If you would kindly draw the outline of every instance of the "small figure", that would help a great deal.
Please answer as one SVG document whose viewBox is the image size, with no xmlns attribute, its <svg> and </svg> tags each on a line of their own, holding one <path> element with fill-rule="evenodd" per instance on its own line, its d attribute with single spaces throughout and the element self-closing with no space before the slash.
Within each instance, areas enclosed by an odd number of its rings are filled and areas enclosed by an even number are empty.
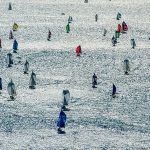
<svg viewBox="0 0 150 150">
<path fill-rule="evenodd" d="M 51 31 L 49 29 L 47 40 L 50 41 L 51 37 Z"/>
<path fill-rule="evenodd" d="M 84 3 L 88 3 L 88 0 L 85 0 Z"/>
</svg>

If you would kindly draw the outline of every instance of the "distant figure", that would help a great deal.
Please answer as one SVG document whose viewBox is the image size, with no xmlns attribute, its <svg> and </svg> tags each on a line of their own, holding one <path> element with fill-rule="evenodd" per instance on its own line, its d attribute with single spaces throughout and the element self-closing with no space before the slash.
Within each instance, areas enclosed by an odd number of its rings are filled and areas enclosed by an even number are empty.
<svg viewBox="0 0 150 150">
<path fill-rule="evenodd" d="M 9 39 L 13 39 L 14 37 L 13 38 L 13 33 L 10 29 L 9 38 Z"/>
<path fill-rule="evenodd" d="M 98 14 L 96 14 L 95 16 L 95 20 L 97 23 L 98 19 Z"/>
<path fill-rule="evenodd" d="M 103 36 L 106 36 L 107 30 L 105 28 L 104 31 Z"/>
<path fill-rule="evenodd" d="M 81 52 L 82 54 L 81 50 L 81 46 L 79 46 L 81 45 L 77 46 L 76 51 L 76 56 L 80 56 Z"/>
<path fill-rule="evenodd" d="M 131 45 L 133 49 L 135 48 L 136 44 L 134 39 L 131 39 Z"/>
<path fill-rule="evenodd" d="M 84 3 L 88 3 L 88 0 L 85 0 Z"/>
<path fill-rule="evenodd" d="M 117 37 L 116 39 L 113 35 L 112 39 L 112 43 L 114 47 L 117 43 Z"/>
<path fill-rule="evenodd" d="M 116 87 L 113 83 L 112 95 L 113 98 L 117 97 L 116 96 Z"/>
<path fill-rule="evenodd" d="M 59 134 L 65 134 L 65 131 L 62 130 L 62 128 L 65 128 L 67 120 L 66 114 L 61 110 L 60 115 L 59 113 L 59 117 L 57 121 L 58 133 Z"/>
<path fill-rule="evenodd" d="M 10 2 L 9 5 L 8 10 L 12 10 L 12 6 Z"/>
<path fill-rule="evenodd" d="M 72 23 L 73 19 L 71 16 L 69 16 L 68 21 L 68 23 Z"/>
<path fill-rule="evenodd" d="M 128 75 L 130 70 L 129 61 L 130 60 L 125 59 L 124 62 L 124 67 L 125 75 Z"/>
<path fill-rule="evenodd" d="M 126 33 L 128 31 L 128 27 L 126 23 L 123 21 L 122 24 L 122 33 Z"/>
<path fill-rule="evenodd" d="M 32 71 L 29 83 L 29 88 L 31 89 L 35 89 L 36 81 L 36 74 Z"/>
<path fill-rule="evenodd" d="M 1 39 L 0 37 L 0 50 L 2 48 L 2 44 Z"/>
<path fill-rule="evenodd" d="M 51 37 L 51 31 L 49 29 L 47 40 L 50 41 Z"/>
<path fill-rule="evenodd" d="M 8 83 L 7 89 L 8 93 L 10 96 L 11 100 L 14 100 L 14 98 L 16 95 L 16 90 L 15 85 L 12 80 Z"/>
<path fill-rule="evenodd" d="M 16 39 L 15 39 L 13 43 L 13 53 L 17 53 L 16 49 L 17 51 L 18 49 L 18 43 Z"/>
<path fill-rule="evenodd" d="M 2 89 L 2 78 L 0 76 L 0 92 Z M 1 91 L 0 93 L 1 95 Z"/>
<path fill-rule="evenodd" d="M 13 26 L 13 31 L 17 31 L 19 27 L 17 23 L 14 23 Z"/>
<path fill-rule="evenodd" d="M 70 27 L 69 22 L 66 26 L 66 33 L 69 33 L 70 31 Z"/>
<path fill-rule="evenodd" d="M 29 66 L 29 64 L 27 60 L 26 61 L 24 65 L 24 74 L 28 74 Z"/>
<path fill-rule="evenodd" d="M 121 19 L 121 13 L 118 12 L 116 19 L 119 20 Z"/>
<path fill-rule="evenodd" d="M 8 53 L 7 56 L 6 60 L 7 64 L 8 67 L 12 67 L 13 62 L 12 58 L 12 54 L 10 53 Z"/>
<path fill-rule="evenodd" d="M 94 88 L 98 88 L 94 85 L 97 85 L 97 77 L 94 72 L 94 75 L 92 77 L 92 87 Z"/>
</svg>

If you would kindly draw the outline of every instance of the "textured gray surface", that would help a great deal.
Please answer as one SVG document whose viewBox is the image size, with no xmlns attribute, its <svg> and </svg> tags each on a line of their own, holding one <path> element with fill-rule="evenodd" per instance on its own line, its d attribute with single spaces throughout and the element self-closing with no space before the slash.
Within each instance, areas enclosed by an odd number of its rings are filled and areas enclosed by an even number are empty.
<svg viewBox="0 0 150 150">
<path fill-rule="evenodd" d="M 24 149 L 63 150 L 128 150 L 150 150 L 150 64 L 150 57 L 149 48 L 150 42 L 148 39 L 150 35 L 150 2 L 146 0 L 114 0 L 110 1 L 106 0 L 97 1 L 97 0 L 89 1 L 86 5 L 83 1 L 75 0 L 50 0 L 29 0 L 31 1 L 15 0 L 11 1 L 13 10 L 8 12 L 8 0 L 1 0 L 0 5 L 0 36 L 2 40 L 3 49 L 0 53 L 0 75 L 4 82 L 2 94 L 0 97 L 0 150 Z M 71 99 L 68 107 L 72 110 L 66 113 L 68 118 L 66 129 L 66 135 L 58 135 L 57 130 L 56 123 L 62 100 L 62 93 L 63 89 L 69 89 L 71 94 Z M 8 40 L 8 34 L 14 22 L 18 23 L 20 27 L 18 32 L 14 34 L 19 44 L 19 49 L 17 54 L 13 54 L 14 64 L 12 68 L 6 68 L 5 57 L 8 52 L 12 52 L 12 40 Z M 121 35 L 119 42 L 116 47 L 112 47 L 111 39 L 118 24 L 124 20 L 128 24 L 129 30 L 127 34 Z M 9 100 L 8 94 L 6 90 L 7 85 L 11 78 L 12 78 L 17 87 L 17 96 L 14 102 Z M 37 85 L 35 90 L 28 89 L 30 74 L 32 70 L 37 74 Z M 124 76 L 123 65 L 124 59 L 129 59 L 131 68 L 130 75 Z M 65 28 L 69 15 L 73 16 L 73 21 L 71 25 L 71 31 L 69 34 L 65 33 Z M 97 89 L 92 89 L 91 77 L 95 71 L 98 78 L 98 84 Z M 28 76 L 23 74 L 23 65 L 26 59 L 29 61 L 30 69 Z M 113 82 L 117 87 L 117 96 L 114 100 L 110 96 Z M 81 43 L 82 50 L 82 54 L 80 58 L 76 58 L 75 49 Z M 135 38 L 137 45 L 135 49 L 131 49 L 130 38 Z M 116 21 L 116 15 L 118 11 L 122 13 L 122 20 Z M 52 37 L 51 41 L 46 41 L 49 28 L 52 33 Z M 108 31 L 105 38 L 102 35 L 105 27 Z M 97 12 L 99 19 L 96 23 L 94 17 Z M 60 14 L 65 12 L 65 16 Z"/>
</svg>

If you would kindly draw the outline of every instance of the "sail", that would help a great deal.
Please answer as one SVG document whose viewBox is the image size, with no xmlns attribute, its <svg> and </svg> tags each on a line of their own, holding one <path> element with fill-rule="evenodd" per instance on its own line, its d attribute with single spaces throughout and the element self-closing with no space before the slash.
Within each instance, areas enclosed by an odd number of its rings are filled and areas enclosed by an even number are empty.
<svg viewBox="0 0 150 150">
<path fill-rule="evenodd" d="M 8 94 L 11 96 L 16 96 L 16 92 L 15 85 L 12 80 L 11 80 L 8 85 L 7 88 Z"/>
<path fill-rule="evenodd" d="M 129 60 L 125 59 L 124 62 L 124 71 L 126 72 L 130 71 L 129 62 Z"/>
<path fill-rule="evenodd" d="M 66 26 L 66 32 L 69 33 L 70 31 L 70 25 L 68 23 Z"/>
<path fill-rule="evenodd" d="M 7 55 L 6 61 L 8 66 L 12 66 L 10 65 L 13 64 L 12 55 L 13 54 L 9 53 Z"/>
<path fill-rule="evenodd" d="M 9 38 L 9 39 L 13 39 L 13 33 L 10 29 Z"/>
<path fill-rule="evenodd" d="M 68 105 L 68 103 L 70 99 L 70 94 L 69 90 L 63 90 L 63 105 Z"/>
<path fill-rule="evenodd" d="M 30 85 L 31 86 L 35 86 L 36 84 L 36 75 L 33 71 L 30 78 L 29 86 Z"/>
<path fill-rule="evenodd" d="M 103 36 L 106 36 L 107 30 L 105 28 L 104 31 Z"/>
<path fill-rule="evenodd" d="M 112 45 L 113 43 L 114 47 L 117 42 L 117 40 L 113 35 L 111 42 L 112 40 Z"/>
<path fill-rule="evenodd" d="M 96 14 L 95 16 L 95 20 L 97 23 L 98 19 L 98 14 Z"/>
<path fill-rule="evenodd" d="M 2 90 L 2 78 L 0 78 L 0 90 Z"/>
<path fill-rule="evenodd" d="M 13 26 L 13 31 L 17 31 L 19 28 L 18 24 L 14 23 Z"/>
<path fill-rule="evenodd" d="M 47 40 L 50 40 L 51 36 L 51 31 L 49 29 Z"/>
<path fill-rule="evenodd" d="M 68 23 L 71 23 L 72 21 L 73 20 L 71 16 L 69 16 L 68 21 Z"/>
<path fill-rule="evenodd" d="M 115 95 L 116 93 L 116 87 L 113 83 L 113 86 L 112 95 Z"/>
<path fill-rule="evenodd" d="M 116 30 L 120 33 L 122 29 L 120 28 L 122 28 L 120 24 L 118 24 L 118 30 Z"/>
<path fill-rule="evenodd" d="M 29 64 L 27 60 L 26 61 L 24 65 L 24 72 L 26 72 L 27 73 L 29 69 Z"/>
<path fill-rule="evenodd" d="M 94 75 L 92 77 L 92 83 L 95 85 L 97 85 L 97 77 L 94 72 Z"/>
<path fill-rule="evenodd" d="M 121 14 L 118 12 L 116 19 L 119 20 L 121 19 Z"/>
<path fill-rule="evenodd" d="M 9 5 L 8 10 L 12 10 L 12 6 L 10 2 Z"/>
<path fill-rule="evenodd" d="M 77 56 L 81 55 L 79 54 L 82 53 L 81 50 L 81 46 L 80 45 L 76 47 L 76 52 Z"/>
<path fill-rule="evenodd" d="M 122 24 L 122 30 L 124 31 L 128 31 L 128 27 L 126 23 L 123 21 Z"/>
<path fill-rule="evenodd" d="M 13 48 L 15 50 L 19 49 L 18 48 L 18 42 L 15 40 L 14 39 Z"/>
<path fill-rule="evenodd" d="M 60 115 L 59 113 L 59 117 L 57 121 L 57 126 L 60 128 L 65 128 L 66 123 L 67 119 L 66 115 L 61 109 Z"/>
<path fill-rule="evenodd" d="M 133 39 L 131 39 L 131 45 L 133 49 L 136 45 L 135 40 Z"/>
<path fill-rule="evenodd" d="M 2 42 L 0 38 L 0 48 L 2 48 Z"/>
</svg>

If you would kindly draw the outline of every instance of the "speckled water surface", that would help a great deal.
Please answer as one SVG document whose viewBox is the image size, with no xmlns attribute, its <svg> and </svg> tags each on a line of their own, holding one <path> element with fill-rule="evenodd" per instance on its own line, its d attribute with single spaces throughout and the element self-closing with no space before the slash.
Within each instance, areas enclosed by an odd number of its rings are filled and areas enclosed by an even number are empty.
<svg viewBox="0 0 150 150">
<path fill-rule="evenodd" d="M 150 150 L 150 48 L 150 0 L 90 0 L 88 4 L 81 0 L 0 0 L 0 37 L 2 40 L 2 49 L 0 53 L 0 75 L 3 81 L 3 89 L 0 98 L 0 150 Z M 71 96 L 68 107 L 72 110 L 66 113 L 67 116 L 66 135 L 58 135 L 56 124 L 62 102 L 62 89 L 69 89 Z M 14 65 L 8 69 L 5 60 L 7 53 L 12 52 L 12 45 L 13 41 L 8 39 L 10 30 L 14 22 L 18 23 L 20 29 L 14 35 L 20 45 L 16 55 L 13 52 Z M 123 20 L 127 23 L 129 30 L 127 34 L 122 34 L 118 40 L 117 46 L 113 47 L 111 41 L 112 36 L 117 28 L 118 23 L 122 23 Z M 17 88 L 17 95 L 15 101 L 9 101 L 9 96 L 7 92 L 7 84 L 12 78 Z M 29 84 L 30 74 L 33 69 L 37 76 L 37 84 L 34 90 L 29 89 Z M 129 75 L 124 75 L 123 64 L 124 58 L 130 61 L 130 71 Z M 73 21 L 70 25 L 71 30 L 69 34 L 65 33 L 65 28 L 69 15 L 73 17 Z M 96 89 L 92 89 L 91 78 L 94 72 L 98 77 L 98 84 Z M 26 59 L 29 61 L 30 69 L 28 76 L 23 74 L 23 66 Z M 117 88 L 117 97 L 114 99 L 110 96 L 113 82 Z M 76 57 L 75 49 L 80 43 L 82 50 L 81 57 Z M 137 45 L 135 49 L 131 49 L 130 41 L 131 37 L 135 39 Z M 47 37 L 49 28 L 52 33 L 51 41 L 47 41 Z M 120 21 L 116 20 L 116 16 L 119 11 L 123 15 Z M 8 5 L 11 1 L 13 10 L 8 11 Z M 104 38 L 103 34 L 104 27 L 108 32 Z M 95 14 L 98 13 L 98 22 L 95 22 Z"/>
</svg>

